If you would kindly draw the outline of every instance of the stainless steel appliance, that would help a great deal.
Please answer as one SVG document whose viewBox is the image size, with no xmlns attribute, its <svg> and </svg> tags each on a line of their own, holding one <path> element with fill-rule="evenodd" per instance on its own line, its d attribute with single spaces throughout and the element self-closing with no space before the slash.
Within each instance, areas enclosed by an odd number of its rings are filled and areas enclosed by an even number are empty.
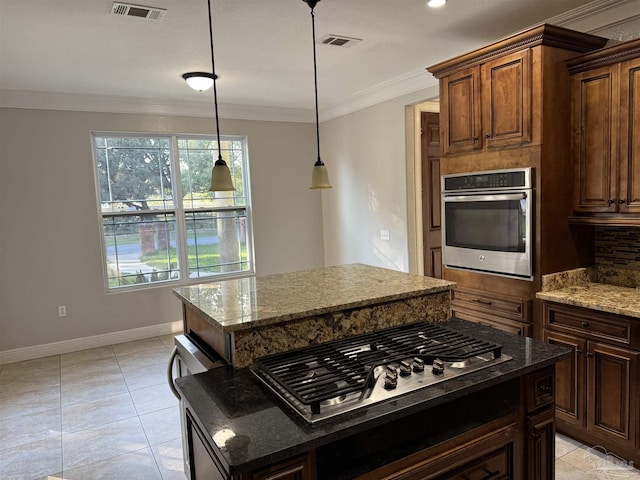
<svg viewBox="0 0 640 480">
<path fill-rule="evenodd" d="M 168 384 L 172 392 L 180 401 L 181 422 L 183 451 L 184 471 L 187 478 L 191 478 L 191 470 L 189 462 L 188 446 L 187 421 L 185 415 L 186 410 L 182 404 L 182 399 L 174 383 L 174 378 L 200 373 L 215 368 L 219 368 L 228 364 L 213 351 L 205 346 L 199 347 L 196 342 L 200 343 L 197 339 L 188 337 L 184 335 L 176 335 L 174 342 L 174 346 L 169 361 L 167 369 Z"/>
<path fill-rule="evenodd" d="M 315 422 L 391 399 L 419 389 L 507 361 L 513 358 L 502 353 L 502 346 L 458 332 L 440 325 L 426 322 L 417 322 L 259 358 L 253 363 L 252 372 L 309 423 Z"/>
<path fill-rule="evenodd" d="M 442 175 L 442 264 L 448 268 L 463 269 L 530 280 L 533 278 L 532 257 L 533 193 L 531 168 L 521 168 L 446 175 Z"/>
</svg>

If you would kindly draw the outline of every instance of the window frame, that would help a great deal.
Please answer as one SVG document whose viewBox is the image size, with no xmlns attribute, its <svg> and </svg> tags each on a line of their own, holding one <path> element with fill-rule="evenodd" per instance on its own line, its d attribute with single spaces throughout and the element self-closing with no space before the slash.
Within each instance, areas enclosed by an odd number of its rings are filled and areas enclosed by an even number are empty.
<svg viewBox="0 0 640 480">
<path fill-rule="evenodd" d="M 241 135 L 220 135 L 220 141 L 239 141 L 242 146 L 242 177 L 244 205 L 235 206 L 185 207 L 180 161 L 179 140 L 185 139 L 210 140 L 215 143 L 216 139 L 215 135 L 205 134 L 180 134 L 170 133 L 136 132 L 90 131 L 94 184 L 101 255 L 103 286 L 106 294 L 121 293 L 158 288 L 172 287 L 237 278 L 255 276 L 255 258 L 249 166 L 248 137 Z M 140 212 L 103 212 L 98 168 L 96 154 L 96 141 L 97 137 L 120 137 L 168 139 L 170 143 L 170 164 L 173 202 L 174 208 L 161 208 Z M 155 215 L 174 214 L 176 229 L 176 254 L 180 278 L 160 281 L 110 287 L 107 259 L 106 239 L 104 225 L 104 218 L 128 215 Z M 187 214 L 193 212 L 223 212 L 226 211 L 244 211 L 247 261 L 248 270 L 200 276 L 192 278 L 189 275 L 187 240 Z M 217 156 L 217 148 L 213 149 L 212 166 Z"/>
</svg>

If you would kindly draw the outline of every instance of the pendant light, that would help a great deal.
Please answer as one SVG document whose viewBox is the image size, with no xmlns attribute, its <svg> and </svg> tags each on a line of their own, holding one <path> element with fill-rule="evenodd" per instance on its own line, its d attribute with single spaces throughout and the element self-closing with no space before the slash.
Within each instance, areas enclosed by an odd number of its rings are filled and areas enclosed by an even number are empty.
<svg viewBox="0 0 640 480">
<path fill-rule="evenodd" d="M 306 3 L 307 3 L 311 10 L 312 26 L 313 52 L 315 103 L 316 129 L 317 151 L 317 159 L 313 168 L 310 189 L 323 189 L 332 188 L 332 187 L 329 181 L 328 172 L 324 164 L 321 159 L 320 152 L 319 124 L 318 107 L 317 74 L 315 26 L 315 21 L 314 8 L 320 0 L 301 0 Z"/>
<path fill-rule="evenodd" d="M 217 97 L 216 81 L 218 77 L 215 72 L 214 46 L 213 39 L 211 0 L 208 0 L 208 10 L 209 30 L 213 85 L 214 103 L 215 109 L 216 129 L 218 152 L 218 158 L 215 163 L 212 172 L 211 183 L 209 191 L 235 191 L 232 181 L 230 170 L 226 163 L 222 158 L 221 151 Z"/>
</svg>

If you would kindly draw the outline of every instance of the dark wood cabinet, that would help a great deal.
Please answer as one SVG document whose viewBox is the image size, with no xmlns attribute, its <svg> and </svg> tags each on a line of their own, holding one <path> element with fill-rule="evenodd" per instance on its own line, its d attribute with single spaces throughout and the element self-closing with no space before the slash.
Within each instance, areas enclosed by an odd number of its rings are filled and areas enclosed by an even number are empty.
<svg viewBox="0 0 640 480">
<path fill-rule="evenodd" d="M 514 334 L 525 336 L 531 336 L 530 313 L 530 301 L 519 297 L 501 294 L 491 293 L 471 288 L 463 288 L 459 287 L 451 291 L 451 312 L 454 317 L 493 327 Z"/>
<path fill-rule="evenodd" d="M 612 224 L 640 223 L 640 130 L 640 40 L 634 40 L 579 57 L 568 61 L 569 70 L 572 74 L 572 97 L 573 155 L 576 169 L 574 187 L 574 222 Z"/>
<path fill-rule="evenodd" d="M 461 70 L 441 78 L 440 88 L 442 96 L 442 131 L 443 152 L 445 156 L 449 155 L 499 147 L 518 146 L 531 141 L 531 73 L 529 48 L 521 51 L 499 57 L 477 66 Z"/>
<path fill-rule="evenodd" d="M 481 65 L 481 83 L 482 101 L 481 105 L 482 119 L 482 137 L 483 145 L 487 148 L 492 148 L 523 145 L 531 142 L 531 96 L 532 92 L 531 59 L 529 48 L 487 62 Z"/>
<path fill-rule="evenodd" d="M 538 413 L 531 415 L 527 418 L 527 432 L 529 439 L 527 455 L 527 478 L 539 480 L 553 480 L 555 477 L 555 429 L 554 412 L 553 408 L 547 408 Z"/>
<path fill-rule="evenodd" d="M 594 312 L 581 308 L 544 302 L 544 339 L 550 343 L 571 347 L 572 356 L 556 365 L 556 409 L 558 429 L 587 443 L 601 445 L 623 458 L 637 462 L 640 457 L 640 431 L 638 409 L 640 405 L 638 385 L 640 381 L 638 362 L 640 356 L 637 320 L 616 315 Z"/>
</svg>

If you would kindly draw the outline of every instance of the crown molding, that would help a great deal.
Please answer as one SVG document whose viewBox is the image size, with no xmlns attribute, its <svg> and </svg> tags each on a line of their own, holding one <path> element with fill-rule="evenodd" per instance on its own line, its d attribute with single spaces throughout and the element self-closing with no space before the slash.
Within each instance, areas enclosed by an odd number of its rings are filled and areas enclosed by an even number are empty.
<svg viewBox="0 0 640 480">
<path fill-rule="evenodd" d="M 637 0 L 595 0 L 591 2 L 570 11 L 548 19 L 546 22 L 551 24 L 566 27 L 572 24 L 578 23 L 586 19 L 599 15 L 604 14 L 612 10 L 621 8 L 631 4 L 637 3 Z"/>
<path fill-rule="evenodd" d="M 91 95 L 15 90 L 0 90 L 0 107 L 13 108 L 78 111 L 110 113 L 145 114 L 208 117 L 214 116 L 210 103 L 182 102 L 153 98 L 143 98 L 97 95 Z M 231 119 L 311 123 L 315 121 L 314 111 L 310 109 L 305 109 L 219 104 L 219 112 L 221 117 Z"/>
<path fill-rule="evenodd" d="M 322 121 L 328 120 L 354 112 L 385 101 L 432 87 L 438 85 L 438 80 L 424 69 L 420 69 L 375 85 L 336 102 L 331 106 L 322 108 L 319 113 L 320 117 Z"/>
</svg>

